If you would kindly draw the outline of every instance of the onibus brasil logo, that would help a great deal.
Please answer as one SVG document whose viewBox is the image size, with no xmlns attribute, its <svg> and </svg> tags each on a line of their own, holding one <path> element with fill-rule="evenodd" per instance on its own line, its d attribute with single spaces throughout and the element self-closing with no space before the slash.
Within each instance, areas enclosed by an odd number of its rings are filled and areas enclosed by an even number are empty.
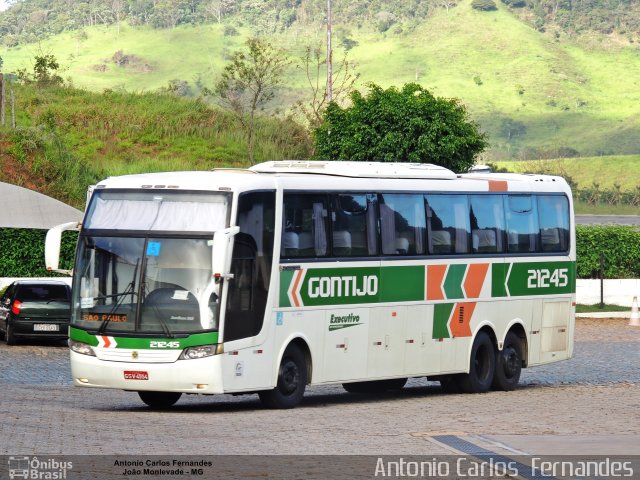
<svg viewBox="0 0 640 480">
<path fill-rule="evenodd" d="M 9 479 L 21 479 L 62 480 L 67 478 L 67 471 L 72 469 L 73 465 L 71 461 L 63 461 L 56 459 L 49 458 L 42 460 L 37 457 L 21 456 L 10 456 L 8 459 Z"/>
</svg>

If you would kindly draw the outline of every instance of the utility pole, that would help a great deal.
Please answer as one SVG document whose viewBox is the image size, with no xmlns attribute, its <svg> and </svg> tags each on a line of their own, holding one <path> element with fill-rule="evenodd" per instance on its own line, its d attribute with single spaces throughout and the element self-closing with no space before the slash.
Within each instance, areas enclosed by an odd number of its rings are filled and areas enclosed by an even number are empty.
<svg viewBox="0 0 640 480">
<path fill-rule="evenodd" d="M 331 4 L 331 0 L 327 0 L 327 102 L 332 102 L 332 47 L 331 43 L 332 35 L 332 23 Z"/>
</svg>

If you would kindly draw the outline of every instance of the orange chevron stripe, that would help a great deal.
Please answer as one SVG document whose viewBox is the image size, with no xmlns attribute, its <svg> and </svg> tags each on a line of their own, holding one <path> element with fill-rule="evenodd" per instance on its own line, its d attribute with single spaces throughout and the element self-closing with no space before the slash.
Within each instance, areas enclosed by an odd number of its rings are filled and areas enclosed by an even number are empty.
<svg viewBox="0 0 640 480">
<path fill-rule="evenodd" d="M 453 337 L 468 337 L 473 336 L 470 327 L 470 322 L 477 303 L 475 302 L 465 302 L 461 303 L 457 303 L 453 311 L 449 324 L 450 330 Z"/>
<path fill-rule="evenodd" d="M 292 297 L 294 301 L 294 305 L 299 308 L 301 305 L 300 299 L 298 298 L 297 293 L 298 286 L 300 282 L 302 276 L 303 270 L 298 270 L 294 283 L 292 290 Z"/>
<path fill-rule="evenodd" d="M 447 269 L 447 265 L 429 265 L 427 268 L 427 300 L 444 300 L 445 298 L 444 293 L 441 288 L 445 274 Z"/>
<path fill-rule="evenodd" d="M 489 266 L 489 264 L 469 264 L 466 277 L 464 281 L 464 289 L 466 294 L 466 298 L 478 298 L 482 289 Z"/>
<path fill-rule="evenodd" d="M 104 344 L 104 348 L 109 348 L 111 344 L 111 343 L 108 336 L 102 336 L 102 337 Z"/>
</svg>

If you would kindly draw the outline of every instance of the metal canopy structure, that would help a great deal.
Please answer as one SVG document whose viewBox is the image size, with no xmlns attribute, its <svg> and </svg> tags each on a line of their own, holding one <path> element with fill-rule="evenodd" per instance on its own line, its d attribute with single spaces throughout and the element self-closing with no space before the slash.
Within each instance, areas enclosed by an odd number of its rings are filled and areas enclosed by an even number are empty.
<svg viewBox="0 0 640 480">
<path fill-rule="evenodd" d="M 84 213 L 62 202 L 37 192 L 10 184 L 0 182 L 0 228 L 19 228 L 48 229 L 56 225 L 63 223 L 75 221 L 81 222 Z"/>
</svg>

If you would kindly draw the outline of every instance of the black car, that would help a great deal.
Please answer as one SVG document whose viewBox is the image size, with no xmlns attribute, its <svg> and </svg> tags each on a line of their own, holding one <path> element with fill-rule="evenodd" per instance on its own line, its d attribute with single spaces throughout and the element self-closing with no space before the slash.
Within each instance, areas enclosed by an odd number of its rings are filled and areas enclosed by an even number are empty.
<svg viewBox="0 0 640 480">
<path fill-rule="evenodd" d="M 29 280 L 20 280 L 12 283 L 7 289 L 0 299 L 0 329 L 3 333 L 7 344 L 11 345 L 15 343 L 16 338 L 31 338 L 66 339 L 68 335 L 68 329 L 70 317 L 70 287 L 62 281 L 48 280 L 43 281 Z"/>
</svg>

